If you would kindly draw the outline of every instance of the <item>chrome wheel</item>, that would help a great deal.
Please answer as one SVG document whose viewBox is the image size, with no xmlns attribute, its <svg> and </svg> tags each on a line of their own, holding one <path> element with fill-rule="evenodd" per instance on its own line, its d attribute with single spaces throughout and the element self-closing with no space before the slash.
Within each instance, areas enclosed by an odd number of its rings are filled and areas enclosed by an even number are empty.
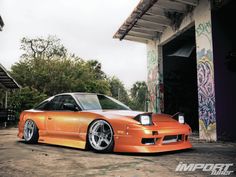
<svg viewBox="0 0 236 177">
<path fill-rule="evenodd" d="M 24 139 L 27 141 L 31 140 L 32 136 L 33 137 L 35 126 L 34 122 L 32 120 L 28 120 L 25 122 L 24 129 Z"/>
<path fill-rule="evenodd" d="M 111 126 L 106 121 L 102 120 L 96 120 L 91 126 L 89 130 L 89 137 L 88 135 L 89 142 L 93 149 L 98 150 L 96 151 L 101 151 L 105 150 L 110 147 L 113 142 L 113 132 Z"/>
</svg>

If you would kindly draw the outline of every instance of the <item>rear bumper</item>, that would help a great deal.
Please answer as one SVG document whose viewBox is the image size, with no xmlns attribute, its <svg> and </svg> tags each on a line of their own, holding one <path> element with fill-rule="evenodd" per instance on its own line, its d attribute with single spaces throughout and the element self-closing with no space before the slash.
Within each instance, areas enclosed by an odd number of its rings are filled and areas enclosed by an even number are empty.
<svg viewBox="0 0 236 177">
<path fill-rule="evenodd" d="M 191 128 L 187 125 L 183 125 L 180 127 L 175 128 L 171 127 L 159 127 L 153 126 L 147 127 L 139 126 L 141 127 L 134 126 L 136 127 L 129 126 L 125 133 L 122 135 L 117 134 L 114 136 L 115 142 L 114 151 L 117 152 L 128 152 L 151 153 L 162 152 L 180 150 L 191 148 L 192 146 L 188 138 L 190 133 L 191 133 Z M 174 142 L 169 141 L 171 142 L 166 141 L 166 137 L 170 137 L 168 136 L 180 136 L 181 138 Z M 153 143 L 144 143 L 143 139 L 147 139 L 154 140 Z"/>
</svg>

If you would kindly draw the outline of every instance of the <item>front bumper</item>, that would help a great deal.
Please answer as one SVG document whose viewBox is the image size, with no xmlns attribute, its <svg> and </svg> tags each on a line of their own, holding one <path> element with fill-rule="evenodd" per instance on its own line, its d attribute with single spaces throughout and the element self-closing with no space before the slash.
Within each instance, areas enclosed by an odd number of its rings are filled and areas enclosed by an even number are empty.
<svg viewBox="0 0 236 177">
<path fill-rule="evenodd" d="M 170 151 L 186 149 L 191 148 L 192 146 L 188 138 L 191 132 L 191 128 L 186 124 L 182 125 L 180 125 L 176 127 L 169 127 L 163 126 L 165 127 L 159 127 L 155 125 L 151 126 L 146 126 L 146 127 L 139 125 L 130 125 L 126 126 L 126 130 L 121 133 L 117 133 L 114 137 L 115 141 L 114 151 L 117 152 L 135 152 L 150 153 Z M 165 140 L 169 137 L 173 137 L 171 136 L 181 137 L 176 140 L 177 141 Z M 146 143 L 142 140 L 146 140 L 146 139 L 150 140 L 154 140 L 153 143 Z"/>
</svg>

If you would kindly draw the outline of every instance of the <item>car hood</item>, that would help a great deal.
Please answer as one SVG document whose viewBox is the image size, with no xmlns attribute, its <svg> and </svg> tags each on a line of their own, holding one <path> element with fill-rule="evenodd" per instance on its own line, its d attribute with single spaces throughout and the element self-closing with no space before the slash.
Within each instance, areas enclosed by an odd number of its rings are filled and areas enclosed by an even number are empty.
<svg viewBox="0 0 236 177">
<path fill-rule="evenodd" d="M 89 111 L 103 116 L 109 118 L 133 118 L 139 115 L 140 114 L 150 114 L 150 111 L 149 113 L 147 112 L 136 111 L 128 110 L 92 110 L 94 111 Z M 170 116 L 172 115 L 162 114 L 152 114 L 153 122 L 177 122 Z"/>
<path fill-rule="evenodd" d="M 140 114 L 143 114 L 144 112 L 137 111 L 125 110 L 91 110 L 87 112 L 90 112 L 101 115 L 102 116 L 109 118 L 123 118 L 121 117 L 133 118 Z"/>
</svg>

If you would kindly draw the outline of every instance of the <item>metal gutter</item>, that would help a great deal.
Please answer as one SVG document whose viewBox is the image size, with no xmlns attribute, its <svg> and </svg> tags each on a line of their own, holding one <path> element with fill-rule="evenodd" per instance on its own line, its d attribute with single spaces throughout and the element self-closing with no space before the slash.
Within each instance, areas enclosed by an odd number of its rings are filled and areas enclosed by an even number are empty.
<svg viewBox="0 0 236 177">
<path fill-rule="evenodd" d="M 128 27 L 124 32 L 121 37 L 116 37 L 120 39 L 120 40 L 124 39 L 124 38 L 129 32 L 141 17 L 155 4 L 158 0 L 149 0 L 148 4 L 146 6 L 145 3 L 148 1 L 146 0 L 141 0 L 130 16 L 131 19 L 132 17 L 132 15 L 136 13 L 136 14 L 134 18 L 133 18 L 131 22 L 128 22 L 129 18 L 127 19 L 119 29 L 114 36 L 115 39 L 117 34 L 118 36 L 119 31 L 121 27 L 128 23 L 129 25 Z M 138 9 L 143 5 L 144 3 L 144 8 L 143 6 L 142 9 Z M 138 13 L 136 12 L 140 11 L 142 12 Z"/>
</svg>

